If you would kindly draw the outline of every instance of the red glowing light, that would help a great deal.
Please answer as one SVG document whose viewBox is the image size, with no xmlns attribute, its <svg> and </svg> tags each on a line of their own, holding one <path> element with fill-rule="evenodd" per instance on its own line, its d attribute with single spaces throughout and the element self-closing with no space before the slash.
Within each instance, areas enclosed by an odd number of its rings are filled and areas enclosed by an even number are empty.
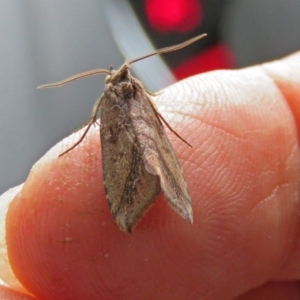
<svg viewBox="0 0 300 300">
<path fill-rule="evenodd" d="M 203 52 L 191 58 L 172 70 L 174 75 L 178 80 L 181 79 L 204 72 L 212 70 L 233 68 L 235 65 L 235 58 L 234 54 L 228 46 L 224 44 L 216 44 Z"/>
<path fill-rule="evenodd" d="M 202 17 L 202 8 L 201 4 L 199 0 L 146 0 L 146 11 L 149 22 L 152 27 L 157 30 L 163 32 L 185 32 L 191 30 L 195 28 L 200 24 Z"/>
</svg>

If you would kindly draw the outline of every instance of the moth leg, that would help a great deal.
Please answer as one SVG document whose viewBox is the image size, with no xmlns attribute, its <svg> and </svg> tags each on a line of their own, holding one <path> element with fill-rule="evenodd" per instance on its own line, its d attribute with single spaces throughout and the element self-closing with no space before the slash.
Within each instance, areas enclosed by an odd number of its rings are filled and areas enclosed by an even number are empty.
<svg viewBox="0 0 300 300">
<path fill-rule="evenodd" d="M 151 98 L 147 97 L 148 100 L 158 120 L 162 125 L 161 121 L 168 127 L 171 132 L 172 132 L 180 139 L 186 144 L 192 148 L 192 145 L 189 143 L 174 130 L 168 123 L 161 114 L 160 114 L 155 105 L 152 101 Z"/>
<path fill-rule="evenodd" d="M 145 88 L 146 91 L 149 95 L 154 97 L 162 94 L 164 92 L 162 91 L 156 92 L 152 92 L 146 89 Z"/>
<path fill-rule="evenodd" d="M 80 138 L 73 146 L 69 148 L 65 151 L 59 155 L 59 157 L 62 156 L 70 151 L 80 144 L 82 142 L 89 130 L 92 125 L 97 122 L 96 117 L 97 119 L 97 114 L 100 108 L 101 108 L 101 103 L 103 98 L 103 94 L 101 97 L 99 97 L 93 107 L 92 112 L 90 118 L 83 126 L 76 130 L 77 131 L 83 127 L 86 126 L 88 127 L 86 129 Z"/>
</svg>

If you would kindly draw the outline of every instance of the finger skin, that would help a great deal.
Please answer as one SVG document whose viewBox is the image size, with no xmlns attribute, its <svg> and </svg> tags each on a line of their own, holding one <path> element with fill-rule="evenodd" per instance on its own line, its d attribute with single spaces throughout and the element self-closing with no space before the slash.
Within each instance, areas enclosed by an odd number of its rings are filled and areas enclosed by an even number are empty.
<svg viewBox="0 0 300 300">
<path fill-rule="evenodd" d="M 121 232 L 111 216 L 103 190 L 99 134 L 99 130 L 94 127 L 80 146 L 60 158 L 56 157 L 78 139 L 81 132 L 77 133 L 53 148 L 33 167 L 22 190 L 12 203 L 7 216 L 7 242 L 9 258 L 13 269 L 18 278 L 30 292 L 45 299 L 232 299 L 267 282 L 277 275 L 295 248 L 299 230 L 299 153 L 297 125 L 291 109 L 276 83 L 260 66 L 238 71 L 219 71 L 196 76 L 168 88 L 156 101 L 161 112 L 179 134 L 192 143 L 193 149 L 189 148 L 173 135 L 168 134 L 182 165 L 193 203 L 194 221 L 192 225 L 175 214 L 161 195 L 131 234 Z M 292 92 L 288 97 L 297 97 Z"/>
</svg>

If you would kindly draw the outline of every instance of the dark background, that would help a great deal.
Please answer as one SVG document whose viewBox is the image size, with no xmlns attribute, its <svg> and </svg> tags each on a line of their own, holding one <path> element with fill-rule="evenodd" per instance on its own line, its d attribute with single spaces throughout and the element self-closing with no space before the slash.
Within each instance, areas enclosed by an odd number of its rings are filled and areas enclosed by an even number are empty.
<svg viewBox="0 0 300 300">
<path fill-rule="evenodd" d="M 102 92 L 104 84 L 104 77 L 95 77 L 84 79 L 57 89 L 37 90 L 38 85 L 59 80 L 76 73 L 96 68 L 108 68 L 111 64 L 117 68 L 122 64 L 124 60 L 113 37 L 110 27 L 110 22 L 106 9 L 107 1 L 91 0 L 47 0 L 0 0 L 0 89 L 1 93 L 0 110 L 0 194 L 25 180 L 33 164 L 50 148 L 60 140 L 82 125 L 89 117 L 93 104 Z M 300 48 L 300 0 L 258 0 L 246 1 L 234 0 L 220 6 L 220 19 L 219 38 L 231 48 L 235 56 L 236 67 L 241 67 L 282 57 Z M 140 78 L 146 85 L 148 79 Z"/>
</svg>

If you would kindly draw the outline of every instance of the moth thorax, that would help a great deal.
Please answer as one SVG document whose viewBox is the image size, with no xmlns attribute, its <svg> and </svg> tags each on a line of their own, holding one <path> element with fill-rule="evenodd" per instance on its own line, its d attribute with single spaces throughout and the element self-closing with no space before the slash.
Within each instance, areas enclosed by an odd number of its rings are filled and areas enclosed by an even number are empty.
<svg viewBox="0 0 300 300">
<path fill-rule="evenodd" d="M 120 84 L 122 91 L 122 92 L 125 98 L 129 98 L 133 97 L 134 90 L 133 85 L 129 82 L 123 82 Z"/>
</svg>

